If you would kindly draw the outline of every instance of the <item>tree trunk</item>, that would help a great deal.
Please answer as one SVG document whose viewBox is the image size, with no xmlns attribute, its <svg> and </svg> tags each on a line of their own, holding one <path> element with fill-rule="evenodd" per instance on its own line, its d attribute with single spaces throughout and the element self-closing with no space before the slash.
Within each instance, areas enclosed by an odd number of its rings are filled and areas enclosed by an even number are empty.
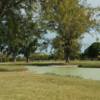
<svg viewBox="0 0 100 100">
<path fill-rule="evenodd" d="M 29 63 L 29 57 L 27 55 L 26 60 L 26 62 Z"/>
<path fill-rule="evenodd" d="M 13 52 L 13 62 L 16 62 L 16 58 L 17 54 L 16 49 L 15 47 L 12 52 Z"/>
<path fill-rule="evenodd" d="M 66 63 L 70 63 L 70 56 L 67 52 L 67 51 L 68 50 L 64 51 L 64 55 L 65 61 Z"/>
<path fill-rule="evenodd" d="M 67 62 L 65 63 L 70 63 L 70 57 L 68 55 L 65 60 Z"/>
<path fill-rule="evenodd" d="M 29 61 L 29 51 L 27 49 L 25 53 L 26 60 L 27 64 Z"/>
<path fill-rule="evenodd" d="M 65 42 L 64 49 L 64 58 L 66 62 L 66 63 L 70 63 L 70 45 L 67 45 L 69 44 Z"/>
<path fill-rule="evenodd" d="M 16 55 L 13 56 L 13 61 L 16 62 Z"/>
</svg>

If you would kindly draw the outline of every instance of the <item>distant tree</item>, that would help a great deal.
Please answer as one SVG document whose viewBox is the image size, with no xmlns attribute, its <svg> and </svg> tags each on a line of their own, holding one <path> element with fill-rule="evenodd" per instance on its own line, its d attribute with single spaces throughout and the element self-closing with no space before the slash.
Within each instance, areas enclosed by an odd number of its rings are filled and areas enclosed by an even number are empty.
<svg viewBox="0 0 100 100">
<path fill-rule="evenodd" d="M 38 41 L 41 37 L 42 31 L 40 30 L 42 29 L 38 27 L 40 27 L 38 23 L 33 21 L 32 18 L 33 17 L 29 15 L 28 17 L 24 18 L 23 17 L 23 21 L 20 26 L 20 36 L 21 44 L 19 45 L 21 45 L 20 49 L 20 53 L 24 54 L 24 55 L 26 58 L 27 63 L 29 60 L 29 58 L 32 52 L 33 54 L 37 49 L 39 45 L 38 46 Z"/>
<path fill-rule="evenodd" d="M 33 60 L 49 60 L 49 55 L 44 53 L 33 53 L 35 54 L 31 54 L 30 59 Z"/>
<path fill-rule="evenodd" d="M 94 43 L 87 48 L 84 53 L 84 55 L 91 59 L 97 59 L 100 55 L 100 42 L 96 42 Z"/>
</svg>

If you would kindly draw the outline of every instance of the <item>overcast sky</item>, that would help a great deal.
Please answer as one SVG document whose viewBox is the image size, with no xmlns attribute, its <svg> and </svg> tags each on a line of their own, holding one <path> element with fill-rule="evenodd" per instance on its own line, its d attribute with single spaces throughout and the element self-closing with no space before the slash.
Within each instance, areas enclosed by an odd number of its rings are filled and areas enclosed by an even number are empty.
<svg viewBox="0 0 100 100">
<path fill-rule="evenodd" d="M 100 8 L 100 0 L 88 0 L 86 1 L 94 7 L 99 6 Z"/>
<path fill-rule="evenodd" d="M 91 34 L 86 33 L 86 34 L 83 40 L 82 41 L 82 48 L 81 49 L 83 53 L 84 50 L 85 49 L 94 42 L 95 42 L 97 37 L 98 38 L 100 39 L 100 33 L 96 33 L 93 29 L 91 32 Z M 93 7 L 100 7 L 100 0 L 87 0 L 88 3 Z"/>
</svg>

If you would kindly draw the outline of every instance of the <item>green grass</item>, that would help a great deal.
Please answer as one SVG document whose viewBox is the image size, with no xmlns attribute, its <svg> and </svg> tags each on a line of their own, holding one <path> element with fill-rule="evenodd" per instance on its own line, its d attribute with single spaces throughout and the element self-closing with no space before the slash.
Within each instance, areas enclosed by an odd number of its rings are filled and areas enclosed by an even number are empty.
<svg viewBox="0 0 100 100">
<path fill-rule="evenodd" d="M 72 61 L 71 64 L 75 64 L 80 66 L 78 67 L 87 68 L 100 68 L 100 61 Z"/>
<path fill-rule="evenodd" d="M 27 71 L 27 67 L 26 69 L 25 66 L 21 65 L 20 66 L 16 65 L 11 66 L 13 65 L 0 65 L 0 72 L 12 72 L 23 71 Z"/>
<path fill-rule="evenodd" d="M 18 63 L 14 65 L 14 64 L 10 63 L 8 64 L 1 64 L 0 67 L 0 100 L 100 100 L 100 81 L 85 80 L 80 78 L 73 77 L 69 77 L 52 75 L 36 75 L 28 71 L 27 70 L 25 67 L 25 63 Z M 99 63 L 98 64 L 98 66 L 100 62 L 90 62 L 91 61 L 86 62 L 82 62 L 74 61 L 76 62 L 71 62 L 71 64 L 91 64 L 91 65 Z M 38 63 L 41 64 L 45 64 L 43 63 Z M 3 71 L 1 70 L 2 68 L 3 70 Z M 32 64 L 34 64 L 33 62 Z"/>
<path fill-rule="evenodd" d="M 85 80 L 77 78 L 70 77 L 64 77 L 52 75 L 35 75 L 31 73 L 27 72 L 0 72 L 0 100 L 100 100 L 100 81 L 93 81 Z"/>
<path fill-rule="evenodd" d="M 23 65 L 21 66 L 30 65 L 37 66 L 35 65 L 39 66 L 43 66 L 56 65 L 65 65 L 64 61 L 36 61 L 34 62 L 28 62 L 30 63 L 22 62 L 14 62 L 16 63 L 12 62 L 0 63 L 0 66 L 4 66 L 6 65 L 9 66 L 7 65 L 14 66 L 18 66 Z"/>
<path fill-rule="evenodd" d="M 14 63 L 10 62 L 6 63 L 1 63 L 0 66 L 46 66 L 59 65 L 63 66 L 64 65 L 78 65 L 79 67 L 86 68 L 100 68 L 100 61 L 91 61 L 85 60 L 81 61 L 75 60 L 77 61 L 72 61 L 69 63 L 65 63 L 65 61 L 38 61 L 26 63 L 27 62 L 18 62 Z"/>
</svg>

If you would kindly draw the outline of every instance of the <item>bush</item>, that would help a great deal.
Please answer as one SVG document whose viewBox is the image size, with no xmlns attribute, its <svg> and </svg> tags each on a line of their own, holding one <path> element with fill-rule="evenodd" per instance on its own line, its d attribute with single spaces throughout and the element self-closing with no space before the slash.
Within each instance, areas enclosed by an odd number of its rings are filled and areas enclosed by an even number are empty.
<svg viewBox="0 0 100 100">
<path fill-rule="evenodd" d="M 49 55 L 45 54 L 40 54 L 36 53 L 38 54 L 33 54 L 30 56 L 30 60 L 49 60 Z"/>
</svg>

